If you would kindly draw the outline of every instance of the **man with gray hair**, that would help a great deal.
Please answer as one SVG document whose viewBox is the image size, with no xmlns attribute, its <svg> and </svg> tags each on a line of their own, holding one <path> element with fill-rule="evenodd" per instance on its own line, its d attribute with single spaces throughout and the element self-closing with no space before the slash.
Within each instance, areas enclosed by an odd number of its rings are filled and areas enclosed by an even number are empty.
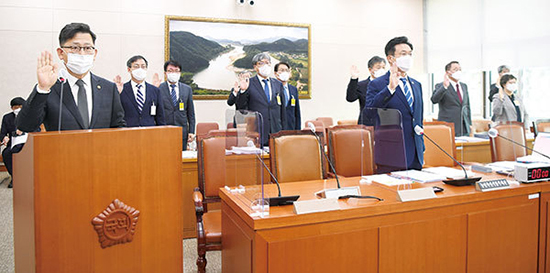
<svg viewBox="0 0 550 273">
<path fill-rule="evenodd" d="M 493 96 L 498 93 L 499 93 L 499 88 L 501 88 L 499 83 L 502 76 L 503 75 L 507 73 L 510 73 L 510 67 L 506 65 L 500 65 L 497 70 L 498 72 L 498 77 L 495 83 L 491 84 L 490 89 L 489 99 L 491 103 L 493 100 Z"/>
<path fill-rule="evenodd" d="M 283 130 L 285 122 L 285 107 L 284 102 L 285 100 L 282 83 L 270 77 L 272 71 L 271 64 L 271 57 L 266 53 L 260 53 L 253 56 L 252 63 L 254 69 L 257 73 L 257 75 L 247 80 L 242 77 L 239 78 L 240 83 L 238 87 L 236 102 L 236 108 L 246 110 L 259 112 L 263 118 L 261 133 L 262 145 L 269 145 L 269 134 L 276 133 Z"/>
</svg>

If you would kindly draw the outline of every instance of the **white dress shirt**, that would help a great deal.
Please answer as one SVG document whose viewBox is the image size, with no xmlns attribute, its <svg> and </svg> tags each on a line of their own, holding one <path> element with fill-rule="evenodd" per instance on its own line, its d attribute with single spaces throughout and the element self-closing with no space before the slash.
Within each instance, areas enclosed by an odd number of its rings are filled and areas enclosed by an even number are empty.
<svg viewBox="0 0 550 273">
<path fill-rule="evenodd" d="M 268 101 L 271 101 L 271 98 L 273 98 L 272 94 L 272 90 L 270 82 L 271 82 L 271 79 L 269 77 L 265 79 L 269 80 L 268 81 L 269 96 Z M 265 89 L 264 78 L 263 78 L 259 75 L 257 75 L 257 76 L 260 81 L 262 87 L 262 91 L 266 90 Z"/>
<path fill-rule="evenodd" d="M 454 88 L 452 89 L 455 89 L 455 93 L 456 91 L 458 94 L 458 90 L 456 90 L 457 86 L 458 83 L 458 87 L 460 91 L 461 97 L 463 96 L 463 91 L 462 93 L 461 87 L 459 82 L 456 82 L 449 78 L 450 85 Z"/>
<path fill-rule="evenodd" d="M 91 122 L 93 106 L 92 92 L 91 79 L 90 73 L 88 73 L 81 79 L 84 83 L 84 87 L 86 91 L 86 96 L 88 107 L 88 115 L 89 121 L 88 119 L 89 124 Z M 79 87 L 76 83 L 78 79 L 69 73 L 68 72 L 67 83 L 69 84 L 73 97 L 78 108 L 78 95 Z"/>
<path fill-rule="evenodd" d="M 403 93 L 405 96 L 406 97 L 404 85 L 402 80 L 400 79 L 404 78 L 407 79 L 406 84 L 411 94 L 412 99 L 414 104 L 414 97 L 413 90 L 410 83 L 408 76 L 404 76 L 406 77 L 401 77 L 399 80 L 398 85 L 401 89 Z M 393 95 L 395 93 L 395 89 L 393 90 L 389 89 L 389 85 L 388 84 L 388 88 L 389 92 Z"/>
<path fill-rule="evenodd" d="M 179 85 L 178 83 L 174 83 L 175 87 L 174 88 L 177 100 L 179 100 Z M 171 84 L 168 80 L 167 82 L 170 95 L 170 101 L 172 97 L 171 98 L 172 86 L 171 88 L 172 82 Z"/>
<path fill-rule="evenodd" d="M 134 95 L 136 102 L 138 97 L 137 94 L 138 90 L 137 85 L 141 85 L 141 87 L 140 89 L 143 96 L 144 102 L 145 105 L 146 97 L 146 85 L 144 80 L 142 83 L 137 83 L 132 80 L 130 81 Z"/>
</svg>

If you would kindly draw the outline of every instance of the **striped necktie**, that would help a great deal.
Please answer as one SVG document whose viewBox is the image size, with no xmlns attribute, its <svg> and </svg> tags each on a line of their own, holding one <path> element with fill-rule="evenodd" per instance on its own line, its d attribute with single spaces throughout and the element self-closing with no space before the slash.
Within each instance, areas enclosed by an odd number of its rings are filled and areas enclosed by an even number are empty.
<svg viewBox="0 0 550 273">
<path fill-rule="evenodd" d="M 407 79 L 405 78 L 400 78 L 404 86 L 404 94 L 411 110 L 413 110 L 413 99 L 411 91 L 408 86 L 407 83 Z"/>
<path fill-rule="evenodd" d="M 136 85 L 137 89 L 137 97 L 136 99 L 139 111 L 140 115 L 141 113 L 143 108 L 144 102 L 144 97 L 142 91 L 141 93 L 141 89 L 142 85 L 141 84 L 137 84 L 139 85 Z"/>
<path fill-rule="evenodd" d="M 174 106 L 177 106 L 177 98 L 175 88 L 176 85 L 174 84 L 172 84 L 170 85 L 171 89 L 171 95 L 172 101 Z"/>
</svg>

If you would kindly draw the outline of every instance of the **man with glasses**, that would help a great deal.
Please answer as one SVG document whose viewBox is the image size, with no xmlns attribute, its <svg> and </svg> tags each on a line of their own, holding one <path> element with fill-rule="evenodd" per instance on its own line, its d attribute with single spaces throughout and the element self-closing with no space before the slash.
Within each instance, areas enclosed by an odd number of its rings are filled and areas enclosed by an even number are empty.
<svg viewBox="0 0 550 273">
<path fill-rule="evenodd" d="M 289 81 L 292 71 L 289 64 L 285 62 L 280 62 L 275 65 L 274 69 L 276 77 L 283 85 L 284 95 L 285 99 L 284 102 L 286 110 L 286 123 L 285 130 L 301 130 L 301 116 L 299 98 L 297 87 L 290 84 Z"/>
<path fill-rule="evenodd" d="M 66 78 L 59 78 L 60 66 L 54 59 L 50 51 L 45 51 L 38 57 L 37 74 L 38 83 L 34 88 L 23 107 L 16 120 L 17 126 L 21 131 L 28 132 L 36 131 L 43 122 L 47 131 L 121 127 L 125 126 L 124 112 L 120 101 L 120 97 L 115 84 L 90 72 L 98 51 L 95 47 L 96 35 L 90 30 L 89 26 L 83 23 L 72 23 L 66 25 L 59 34 L 59 40 L 60 46 L 57 50 L 58 57 L 62 61 L 68 72 Z M 63 102 L 60 106 L 61 86 L 63 85 Z"/>
<path fill-rule="evenodd" d="M 195 137 L 195 116 L 193 98 L 193 92 L 190 86 L 179 81 L 181 74 L 181 66 L 178 62 L 172 61 L 167 61 L 164 65 L 164 70 L 167 81 L 159 85 L 160 95 L 163 103 L 165 119 L 167 125 L 172 125 L 182 127 L 182 147 L 184 151 L 187 149 L 187 143 L 192 142 Z"/>
<path fill-rule="evenodd" d="M 115 83 L 120 93 L 121 102 L 124 110 L 126 123 L 128 127 L 134 127 L 153 126 L 166 125 L 164 116 L 163 101 L 161 100 L 158 88 L 146 82 L 145 79 L 147 74 L 148 62 L 143 56 L 137 55 L 130 58 L 127 62 L 127 69 L 132 79 L 123 85 L 120 75 L 115 77 Z"/>
<path fill-rule="evenodd" d="M 257 72 L 257 76 L 250 78 L 249 81 L 241 81 L 239 93 L 237 93 L 236 108 L 259 112 L 263 118 L 261 137 L 263 145 L 269 145 L 269 134 L 276 133 L 284 129 L 286 120 L 285 113 L 285 106 L 284 102 L 285 98 L 282 84 L 278 81 L 270 76 L 271 72 L 271 57 L 266 53 L 257 53 L 252 60 L 253 69 Z"/>
</svg>

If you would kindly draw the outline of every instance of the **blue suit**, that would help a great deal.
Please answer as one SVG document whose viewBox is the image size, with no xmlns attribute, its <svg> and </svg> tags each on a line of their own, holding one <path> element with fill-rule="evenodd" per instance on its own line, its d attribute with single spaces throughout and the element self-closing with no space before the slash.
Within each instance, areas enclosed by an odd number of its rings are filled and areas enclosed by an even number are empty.
<svg viewBox="0 0 550 273">
<path fill-rule="evenodd" d="M 412 111 L 409 106 L 406 98 L 400 86 L 398 86 L 392 95 L 388 88 L 390 72 L 388 72 L 383 76 L 372 80 L 368 86 L 367 91 L 365 108 L 369 107 L 397 109 L 401 112 L 403 132 L 407 164 L 407 169 L 421 169 L 423 163 L 424 141 L 422 136 L 417 135 L 414 131 L 414 127 L 418 125 L 422 128 L 423 120 L 423 110 L 422 87 L 419 82 L 409 77 L 408 78 L 412 91 L 414 100 Z M 364 110 L 362 112 L 368 112 Z"/>
<path fill-rule="evenodd" d="M 287 84 L 288 88 L 289 95 L 287 98 L 285 92 L 285 99 L 286 105 L 285 103 L 286 113 L 286 121 L 284 129 L 287 130 L 301 130 L 301 116 L 300 109 L 299 96 L 297 88 L 293 85 Z M 284 88 L 283 91 L 284 94 Z"/>
<path fill-rule="evenodd" d="M 131 81 L 124 84 L 123 89 L 120 95 L 121 102 L 124 109 L 124 118 L 128 127 L 154 126 L 157 125 L 166 125 L 164 114 L 163 103 L 161 98 L 159 89 L 151 84 L 145 83 L 146 87 L 145 92 L 146 97 L 141 114 L 139 111 L 136 99 L 131 85 Z M 151 115 L 151 108 L 154 103 L 156 110 L 156 115 Z"/>
<path fill-rule="evenodd" d="M 284 102 L 285 98 L 282 84 L 277 80 L 273 78 L 269 78 L 269 83 L 271 86 L 271 98 L 269 102 L 262 86 L 257 76 L 251 78 L 248 89 L 237 94 L 236 105 L 236 109 L 241 109 L 259 112 L 263 118 L 263 130 L 261 133 L 262 145 L 269 145 L 269 134 L 279 132 L 285 128 L 286 118 L 286 114 Z"/>
<path fill-rule="evenodd" d="M 168 125 L 178 126 L 182 128 L 182 150 L 187 150 L 188 134 L 190 133 L 195 134 L 195 124 L 196 124 L 194 107 L 193 96 L 193 91 L 191 87 L 181 82 L 178 82 L 178 89 L 179 91 L 177 105 L 174 105 L 171 95 L 170 83 L 165 81 L 159 87 L 162 100 L 164 107 L 165 120 Z"/>
</svg>

